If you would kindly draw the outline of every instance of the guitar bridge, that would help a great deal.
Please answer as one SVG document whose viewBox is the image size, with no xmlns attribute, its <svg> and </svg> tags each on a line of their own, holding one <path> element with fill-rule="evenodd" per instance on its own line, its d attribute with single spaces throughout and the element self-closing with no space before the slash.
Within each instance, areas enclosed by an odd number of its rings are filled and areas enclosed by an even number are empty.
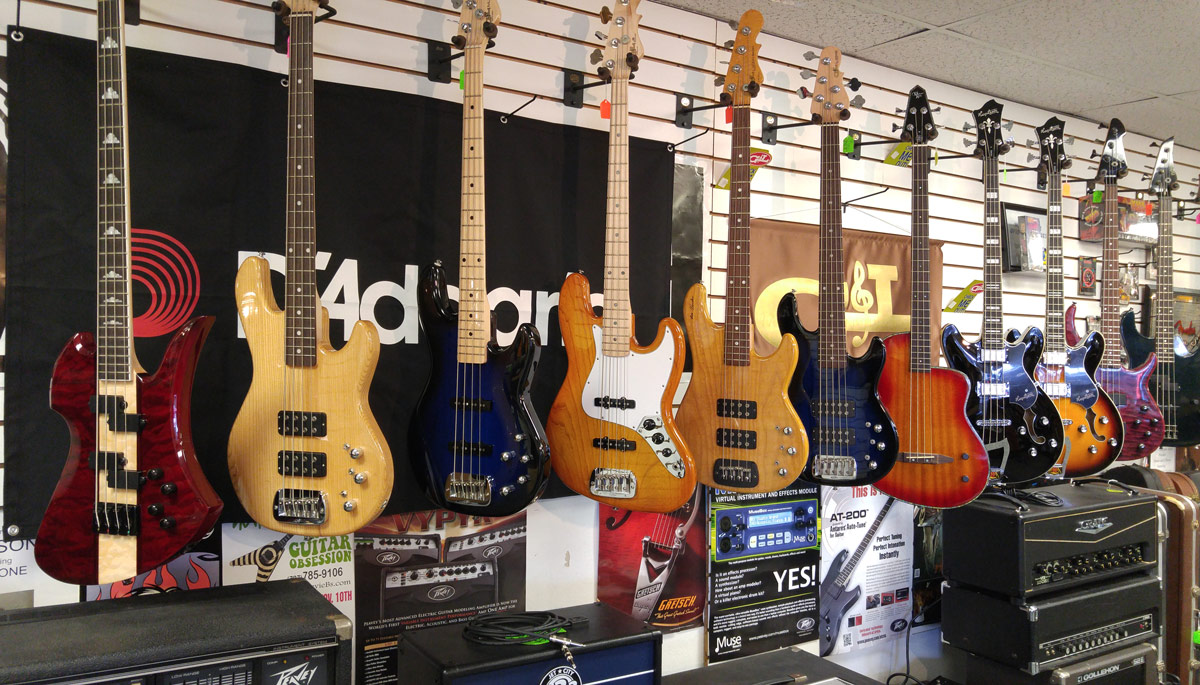
<svg viewBox="0 0 1200 685">
<path fill-rule="evenodd" d="M 812 471 L 813 475 L 829 480 L 853 480 L 857 474 L 857 463 L 853 457 L 845 456 L 837 456 L 819 455 L 813 460 Z"/>
<path fill-rule="evenodd" d="M 322 491 L 287 488 L 276 491 L 273 502 L 273 512 L 275 520 L 285 523 L 304 525 L 319 525 L 326 522 L 326 504 L 325 495 Z"/>
<path fill-rule="evenodd" d="M 589 490 L 593 495 L 619 499 L 632 498 L 636 495 L 637 485 L 636 475 L 631 471 L 625 469 L 599 468 L 592 471 L 589 481 Z"/>
<path fill-rule="evenodd" d="M 750 488 L 758 485 L 759 479 L 758 466 L 756 462 L 721 458 L 714 461 L 713 472 L 714 482 L 718 485 Z"/>
<path fill-rule="evenodd" d="M 491 503 L 492 495 L 492 481 L 490 477 L 476 474 L 454 472 L 447 477 L 444 487 L 444 493 L 448 501 L 475 506 L 486 506 Z"/>
<path fill-rule="evenodd" d="M 95 532 L 101 534 L 127 536 L 137 536 L 139 532 L 140 510 L 136 504 L 126 504 L 103 502 L 97 505 L 94 511 L 95 518 L 94 523 Z"/>
</svg>

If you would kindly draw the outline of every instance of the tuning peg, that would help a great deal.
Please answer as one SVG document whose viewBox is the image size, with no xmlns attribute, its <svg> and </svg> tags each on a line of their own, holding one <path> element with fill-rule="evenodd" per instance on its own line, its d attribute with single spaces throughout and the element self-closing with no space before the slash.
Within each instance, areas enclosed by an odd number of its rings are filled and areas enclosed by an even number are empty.
<svg viewBox="0 0 1200 685">
<path fill-rule="evenodd" d="M 806 79 L 810 79 L 815 77 L 815 73 L 807 68 L 801 68 L 800 73 L 801 78 Z"/>
<path fill-rule="evenodd" d="M 1040 155 L 1033 153 L 1029 153 L 1027 156 L 1027 163 L 1035 161 L 1040 159 Z"/>
<path fill-rule="evenodd" d="M 801 86 L 797 91 L 797 92 L 802 99 L 806 99 L 810 97 L 812 93 L 805 87 Z"/>
<path fill-rule="evenodd" d="M 607 37 L 604 33 L 600 31 L 596 31 L 594 34 L 595 37 L 602 42 L 607 42 Z"/>
<path fill-rule="evenodd" d="M 903 108 L 896 107 L 898 108 L 895 108 L 895 113 L 898 115 L 902 115 L 907 111 Z"/>
<path fill-rule="evenodd" d="M 1095 158 L 1101 156 L 1100 153 L 1096 150 L 1094 149 L 1090 151 L 1089 158 Z"/>
<path fill-rule="evenodd" d="M 1033 139 L 1027 139 L 1026 141 L 1026 145 L 1030 147 L 1037 147 L 1038 145 L 1038 141 Z"/>
<path fill-rule="evenodd" d="M 462 3 L 463 5 L 463 0 L 451 0 L 451 4 L 454 9 L 456 10 L 461 9 Z"/>
<path fill-rule="evenodd" d="M 596 48 L 595 50 L 590 53 L 590 61 L 592 65 L 598 64 L 599 62 L 603 60 L 603 52 L 600 48 Z"/>
<path fill-rule="evenodd" d="M 1064 144 L 1068 146 L 1074 145 L 1075 141 L 1075 137 L 1073 136 L 1068 136 L 1064 138 Z"/>
<path fill-rule="evenodd" d="M 1149 143 L 1149 148 L 1156 148 L 1160 146 L 1160 143 L 1156 141 Z"/>
<path fill-rule="evenodd" d="M 974 125 L 969 122 L 964 122 L 962 129 L 965 133 L 975 129 L 975 125 Z"/>
<path fill-rule="evenodd" d="M 857 95 L 850 100 L 850 106 L 857 108 L 861 108 L 865 102 L 865 98 L 861 95 Z"/>
<path fill-rule="evenodd" d="M 1014 122 L 1010 120 L 1003 123 L 1002 126 L 1005 130 L 1011 131 L 1013 129 L 1014 123 Z"/>
<path fill-rule="evenodd" d="M 734 39 L 730 39 L 726 41 L 723 44 L 726 49 L 731 49 L 733 48 L 735 44 L 735 40 Z"/>
<path fill-rule="evenodd" d="M 856 78 L 850 78 L 846 85 L 852 91 L 858 91 L 861 86 L 860 80 Z"/>
<path fill-rule="evenodd" d="M 599 15 L 600 19 L 603 24 L 607 24 L 612 18 L 613 14 L 608 6 L 603 6 L 600 11 Z"/>
<path fill-rule="evenodd" d="M 942 109 L 941 106 L 936 106 L 932 108 L 929 110 L 933 113 L 940 113 Z"/>
<path fill-rule="evenodd" d="M 731 29 L 735 30 L 736 31 L 739 27 L 738 20 L 733 19 L 735 20 L 730 20 L 727 22 Z"/>
<path fill-rule="evenodd" d="M 726 79 L 726 75 L 719 75 L 714 78 L 714 85 L 719 86 L 723 86 Z"/>
<path fill-rule="evenodd" d="M 1108 128 L 1108 124 L 1101 122 L 1099 123 L 1098 124 L 1098 128 L 1102 130 Z"/>
<path fill-rule="evenodd" d="M 963 138 L 962 144 L 966 147 L 970 147 L 976 145 L 976 141 L 972 139 L 968 138 Z"/>
<path fill-rule="evenodd" d="M 819 57 L 817 54 L 810 50 L 805 52 L 803 56 L 805 60 L 810 61 L 815 60 Z"/>
</svg>

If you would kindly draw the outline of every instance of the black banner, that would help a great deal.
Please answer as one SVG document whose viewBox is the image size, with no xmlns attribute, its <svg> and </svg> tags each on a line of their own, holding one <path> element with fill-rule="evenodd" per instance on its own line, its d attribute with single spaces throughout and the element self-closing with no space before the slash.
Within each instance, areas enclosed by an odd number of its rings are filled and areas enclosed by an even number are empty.
<svg viewBox="0 0 1200 685">
<path fill-rule="evenodd" d="M 247 254 L 280 254 L 284 238 L 286 90 L 278 73 L 164 53 L 130 49 L 128 59 L 134 284 L 139 358 L 152 371 L 173 328 L 190 315 L 218 316 L 201 359 L 191 413 L 198 457 L 225 504 L 225 521 L 247 520 L 229 482 L 225 451 L 228 432 L 251 379 L 251 359 L 238 331 L 233 285 L 236 268 Z M 378 324 L 384 345 L 369 400 L 395 456 L 396 486 L 387 512 L 430 508 L 410 477 L 407 443 L 408 421 L 429 371 L 417 338 L 416 298 L 418 268 L 438 257 L 447 264 L 454 284 L 458 238 L 461 131 L 460 103 L 318 81 L 316 89 L 316 131 L 318 286 L 331 315 L 331 342 L 340 347 L 352 321 L 362 317 Z M 21 538 L 34 534 L 68 450 L 68 432 L 46 401 L 53 361 L 73 332 L 94 329 L 96 210 L 95 43 L 24 28 L 25 41 L 10 43 L 10 201 L 4 522 L 19 525 Z M 600 289 L 607 168 L 607 133 L 516 118 L 502 125 L 492 113 L 486 123 L 489 281 L 501 343 L 509 339 L 519 320 L 537 323 L 546 346 L 533 391 L 536 405 L 544 416 L 566 370 L 554 303 L 566 271 L 583 268 Z M 630 140 L 632 299 L 642 340 L 651 340 L 658 319 L 668 314 L 673 158 L 662 142 Z"/>
</svg>

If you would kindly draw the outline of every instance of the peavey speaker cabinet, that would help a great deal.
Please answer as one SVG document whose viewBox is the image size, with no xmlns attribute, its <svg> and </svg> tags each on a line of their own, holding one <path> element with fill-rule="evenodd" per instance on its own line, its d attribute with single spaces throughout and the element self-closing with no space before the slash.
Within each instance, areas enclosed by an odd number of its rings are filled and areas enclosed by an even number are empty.
<svg viewBox="0 0 1200 685">
<path fill-rule="evenodd" d="M 0 613 L 0 684 L 101 683 L 108 685 L 197 685 L 270 684 L 339 685 L 350 682 L 352 623 L 306 581 L 290 580 L 131 597 Z"/>
</svg>

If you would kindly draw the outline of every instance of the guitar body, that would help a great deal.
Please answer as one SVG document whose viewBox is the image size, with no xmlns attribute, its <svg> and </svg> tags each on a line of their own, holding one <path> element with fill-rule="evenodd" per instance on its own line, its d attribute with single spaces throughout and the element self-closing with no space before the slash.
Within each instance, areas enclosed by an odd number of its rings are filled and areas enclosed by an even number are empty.
<svg viewBox="0 0 1200 685">
<path fill-rule="evenodd" d="M 922 506 L 945 508 L 962 506 L 974 500 L 987 485 L 989 472 L 988 454 L 965 413 L 972 385 L 962 372 L 936 367 L 920 373 L 910 372 L 911 335 L 903 333 L 890 336 L 883 341 L 888 356 L 878 387 L 879 397 L 898 429 L 899 456 L 889 472 L 874 485 L 877 489 L 898 499 Z"/>
<path fill-rule="evenodd" d="M 674 421 L 672 404 L 683 370 L 685 352 L 683 331 L 677 322 L 668 318 L 660 323 L 656 339 L 648 346 L 639 346 L 635 338 L 630 341 L 630 354 L 625 357 L 605 357 L 602 352 L 603 317 L 596 317 L 591 302 L 589 282 L 582 274 L 572 273 L 566 278 L 559 297 L 558 315 L 568 359 L 567 375 L 552 406 L 546 428 L 551 445 L 553 469 L 570 489 L 608 505 L 632 510 L 665 513 L 675 511 L 689 501 L 695 489 L 695 465 Z M 632 478 L 636 486 L 631 496 L 606 496 L 598 481 L 606 476 Z M 620 388 L 620 396 L 636 403 L 631 409 L 600 406 L 605 389 Z M 604 438 L 633 444 L 633 449 L 609 449 L 596 441 Z"/>
<path fill-rule="evenodd" d="M 790 399 L 805 427 L 810 447 L 809 458 L 803 474 L 805 480 L 824 485 L 865 485 L 874 483 L 891 471 L 899 450 L 896 428 L 879 398 L 877 387 L 885 365 L 886 353 L 883 343 L 875 337 L 862 357 L 847 357 L 844 368 L 822 368 L 818 362 L 819 333 L 804 328 L 800 322 L 795 294 L 789 292 L 779 302 L 777 313 L 780 332 L 792 334 L 799 343 L 799 373 L 793 374 L 789 388 Z M 818 417 L 814 406 L 841 403 L 842 410 L 835 413 L 831 410 Z M 837 431 L 840 437 L 835 444 L 823 444 L 823 431 Z"/>
<path fill-rule="evenodd" d="M 835 642 L 840 633 L 843 619 L 848 611 L 861 596 L 861 587 L 857 586 L 849 590 L 836 582 L 849 555 L 849 549 L 843 549 L 836 556 L 821 583 L 818 605 L 820 614 L 819 619 L 819 637 L 820 655 L 823 657 L 831 654 L 835 646 Z"/>
<path fill-rule="evenodd" d="M 423 271 L 419 284 L 418 302 L 421 324 L 430 346 L 432 373 L 412 422 L 410 441 L 415 473 L 428 497 L 439 507 L 478 516 L 507 516 L 525 508 L 544 491 L 550 472 L 550 455 L 542 425 L 533 410 L 529 390 L 541 351 L 538 330 L 529 324 L 520 325 L 513 343 L 505 348 L 489 342 L 486 364 L 460 364 L 457 357 L 458 341 L 458 308 L 449 298 L 443 267 L 434 264 Z M 452 474 L 469 474 L 478 485 L 469 502 L 448 492 L 447 483 Z M 470 429 L 456 423 L 456 402 L 465 398 L 478 402 L 478 410 L 462 409 L 470 419 Z M 454 443 L 465 441 L 479 445 L 483 454 L 455 456 Z"/>
<path fill-rule="evenodd" d="M 1005 358 L 998 378 L 987 378 L 979 341 L 967 344 L 956 326 L 949 324 L 942 328 L 942 347 L 949 366 L 965 374 L 972 384 L 965 410 L 976 432 L 983 437 L 992 469 L 1003 469 L 1003 480 L 1014 483 L 1033 480 L 1048 472 L 1058 461 L 1063 446 L 1064 428 L 1054 403 L 1034 383 L 1032 376 L 1043 347 L 1043 341 L 1039 330 L 1032 327 L 1020 341 L 1004 345 Z M 1003 408 L 999 415 L 991 418 L 1007 422 L 1002 428 L 1002 438 L 988 444 L 983 424 L 985 404 L 980 394 L 980 382 L 1007 382 L 1009 389 L 1008 399 L 1002 400 Z"/>
<path fill-rule="evenodd" d="M 201 348 L 215 319 L 202 317 L 189 321 L 173 336 L 156 374 L 137 377 L 137 407 L 145 422 L 137 438 L 136 468 L 141 474 L 137 490 L 138 532 L 136 539 L 136 575 L 157 568 L 211 532 L 223 507 L 194 458 L 190 424 L 190 407 L 194 373 Z M 71 445 L 67 461 L 37 534 L 35 552 L 37 563 L 46 573 L 60 581 L 82 585 L 125 580 L 105 573 L 98 549 L 99 536 L 95 531 L 96 469 L 89 463 L 96 451 L 96 414 L 88 404 L 97 393 L 96 348 L 92 333 L 79 333 L 70 340 L 55 362 L 50 391 L 51 407 L 64 418 L 70 431 Z M 166 484 L 174 485 L 174 493 L 163 493 Z M 150 477 L 151 469 L 161 470 L 160 477 Z"/>
<path fill-rule="evenodd" d="M 751 350 L 748 365 L 728 367 L 724 361 L 725 335 L 723 325 L 714 324 L 708 314 L 705 287 L 697 283 L 689 291 L 683 305 L 693 361 L 693 375 L 676 417 L 680 431 L 692 450 L 699 481 L 713 487 L 740 492 L 773 492 L 789 486 L 803 471 L 810 451 L 803 425 L 787 397 L 788 383 L 797 366 L 798 348 L 794 337 L 785 334 L 778 349 L 765 358 Z M 718 416 L 719 399 L 734 403 L 755 402 L 753 417 Z M 720 432 L 730 429 L 749 432 L 741 435 L 754 437 L 752 443 L 743 440 L 739 446 L 722 446 L 717 442 Z"/>
<path fill-rule="evenodd" d="M 1124 428 L 1116 405 L 1097 385 L 1093 379 L 1104 350 L 1104 338 L 1097 333 L 1091 333 L 1079 346 L 1067 348 L 1065 366 L 1047 366 L 1040 362 L 1035 369 L 1035 378 L 1044 387 L 1057 385 L 1066 390 L 1065 396 L 1051 398 L 1063 421 L 1065 432 L 1064 454 L 1066 459 L 1065 476 L 1070 477 L 1082 477 L 1099 473 L 1115 461 L 1120 453 L 1124 438 Z"/>
<path fill-rule="evenodd" d="M 1195 354 L 1185 355 L 1179 354 L 1177 344 L 1174 362 L 1174 381 L 1176 389 L 1176 438 L 1163 440 L 1161 444 L 1171 446 L 1187 446 L 1200 444 L 1200 355 Z M 1137 328 L 1132 311 L 1128 311 L 1121 317 L 1121 328 L 1122 340 L 1131 366 L 1136 368 L 1147 363 L 1155 352 L 1155 340 L 1141 335 Z M 1164 368 L 1159 364 L 1151 372 L 1148 378 L 1153 378 Z"/>
<path fill-rule="evenodd" d="M 251 385 L 235 421 L 227 446 L 231 480 L 241 502 L 255 521 L 272 530 L 307 536 L 330 536 L 350 533 L 379 517 L 391 494 L 393 481 L 391 453 L 369 408 L 368 392 L 379 354 L 379 338 L 373 323 L 357 321 L 346 345 L 338 351 L 329 344 L 327 311 L 323 308 L 317 327 L 316 365 L 305 367 L 287 367 L 285 362 L 286 316 L 276 305 L 267 260 L 250 256 L 239 269 L 236 282 L 240 318 L 255 367 Z M 326 456 L 326 475 L 281 474 L 280 454 L 283 449 Z M 284 410 L 324 414 L 325 435 L 282 435 L 281 414 Z M 277 514 L 275 500 L 285 490 L 289 493 L 319 492 L 324 504 L 314 504 L 308 518 Z M 291 401 L 293 406 L 283 406 L 289 393 L 304 396 Z"/>
<path fill-rule="evenodd" d="M 1117 461 L 1126 461 L 1147 458 L 1162 444 L 1164 433 L 1163 415 L 1158 403 L 1150 393 L 1149 382 L 1156 365 L 1156 356 L 1152 351 L 1143 363 L 1135 368 L 1101 368 L 1096 371 L 1094 378 L 1116 407 L 1121 417 L 1125 438 Z M 1073 303 L 1065 313 L 1067 344 L 1075 347 L 1082 341 L 1074 324 L 1076 307 Z"/>
</svg>

